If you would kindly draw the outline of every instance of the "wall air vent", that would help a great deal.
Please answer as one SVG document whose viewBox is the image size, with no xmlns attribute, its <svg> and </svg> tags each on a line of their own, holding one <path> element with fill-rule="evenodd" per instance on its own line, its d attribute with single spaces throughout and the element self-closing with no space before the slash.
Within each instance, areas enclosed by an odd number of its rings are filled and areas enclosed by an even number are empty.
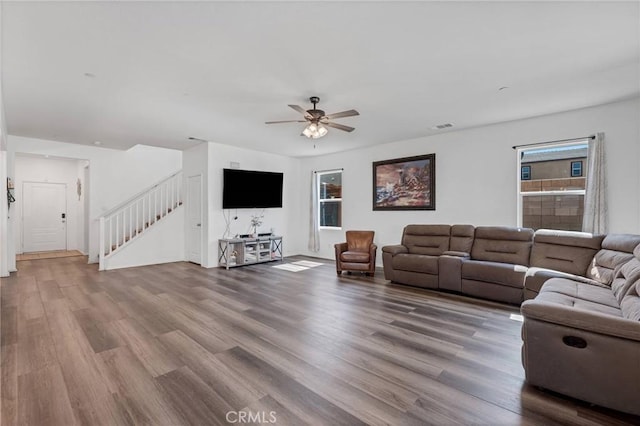
<svg viewBox="0 0 640 426">
<path fill-rule="evenodd" d="M 208 141 L 200 138 L 194 137 L 188 137 L 188 140 L 192 141 L 203 142 L 210 142 Z"/>
<path fill-rule="evenodd" d="M 440 130 L 449 128 L 453 127 L 453 124 L 451 123 L 445 123 L 443 124 L 437 125 L 431 128 L 435 130 Z"/>
</svg>

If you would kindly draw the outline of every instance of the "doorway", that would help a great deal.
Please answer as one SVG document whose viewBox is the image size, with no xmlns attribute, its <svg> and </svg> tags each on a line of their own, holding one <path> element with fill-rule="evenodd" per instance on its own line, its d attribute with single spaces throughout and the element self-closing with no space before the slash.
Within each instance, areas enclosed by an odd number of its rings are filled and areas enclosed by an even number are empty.
<svg viewBox="0 0 640 426">
<path fill-rule="evenodd" d="M 188 176 L 187 187 L 187 226 L 188 230 L 187 235 L 187 261 L 201 265 L 202 263 L 202 175 Z"/>
<path fill-rule="evenodd" d="M 30 182 L 23 182 L 23 189 L 24 204 L 23 209 L 23 252 L 37 252 L 61 250 L 67 250 L 66 201 L 66 184 L 60 183 Z"/>
</svg>

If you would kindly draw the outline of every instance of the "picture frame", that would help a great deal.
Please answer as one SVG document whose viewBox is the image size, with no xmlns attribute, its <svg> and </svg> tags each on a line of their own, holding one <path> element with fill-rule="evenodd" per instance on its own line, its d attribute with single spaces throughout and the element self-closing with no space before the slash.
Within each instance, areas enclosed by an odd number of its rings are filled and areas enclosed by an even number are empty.
<svg viewBox="0 0 640 426">
<path fill-rule="evenodd" d="M 423 155 L 373 162 L 373 210 L 435 210 L 435 153 Z"/>
</svg>

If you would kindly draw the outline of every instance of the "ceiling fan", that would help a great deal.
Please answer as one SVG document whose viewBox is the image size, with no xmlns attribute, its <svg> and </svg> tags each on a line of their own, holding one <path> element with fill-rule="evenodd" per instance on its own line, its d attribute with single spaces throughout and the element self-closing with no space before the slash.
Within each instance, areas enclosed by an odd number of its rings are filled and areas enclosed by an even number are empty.
<svg viewBox="0 0 640 426">
<path fill-rule="evenodd" d="M 305 120 L 269 121 L 264 124 L 292 123 L 293 122 L 309 123 L 302 132 L 303 135 L 311 139 L 316 139 L 325 136 L 328 132 L 326 126 L 342 130 L 347 132 L 351 132 L 356 128 L 336 123 L 329 121 L 334 119 L 359 115 L 358 111 L 353 109 L 327 115 L 324 111 L 316 108 L 316 105 L 320 100 L 318 96 L 312 96 L 309 101 L 313 104 L 313 109 L 306 110 L 302 107 L 298 105 L 287 105 L 291 108 L 303 114 Z"/>
</svg>

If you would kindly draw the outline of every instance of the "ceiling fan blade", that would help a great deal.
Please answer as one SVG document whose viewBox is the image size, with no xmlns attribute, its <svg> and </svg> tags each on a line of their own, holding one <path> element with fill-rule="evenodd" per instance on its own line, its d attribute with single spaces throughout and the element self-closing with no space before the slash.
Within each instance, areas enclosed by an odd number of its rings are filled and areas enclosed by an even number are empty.
<svg viewBox="0 0 640 426">
<path fill-rule="evenodd" d="M 292 123 L 294 122 L 299 123 L 297 122 L 305 123 L 308 121 L 306 120 L 285 120 L 283 121 L 269 121 L 264 123 L 267 124 L 271 124 L 288 123 Z"/>
<path fill-rule="evenodd" d="M 353 127 L 347 126 L 340 124 L 329 122 L 325 122 L 327 123 L 323 123 L 324 125 L 338 129 L 349 132 L 351 132 L 356 129 Z"/>
<path fill-rule="evenodd" d="M 324 118 L 332 119 L 346 117 L 355 116 L 359 115 L 359 112 L 353 109 L 345 111 L 344 111 L 327 115 Z"/>
<path fill-rule="evenodd" d="M 304 108 L 298 105 L 287 105 L 291 108 L 302 114 L 306 117 L 311 117 Z"/>
</svg>

